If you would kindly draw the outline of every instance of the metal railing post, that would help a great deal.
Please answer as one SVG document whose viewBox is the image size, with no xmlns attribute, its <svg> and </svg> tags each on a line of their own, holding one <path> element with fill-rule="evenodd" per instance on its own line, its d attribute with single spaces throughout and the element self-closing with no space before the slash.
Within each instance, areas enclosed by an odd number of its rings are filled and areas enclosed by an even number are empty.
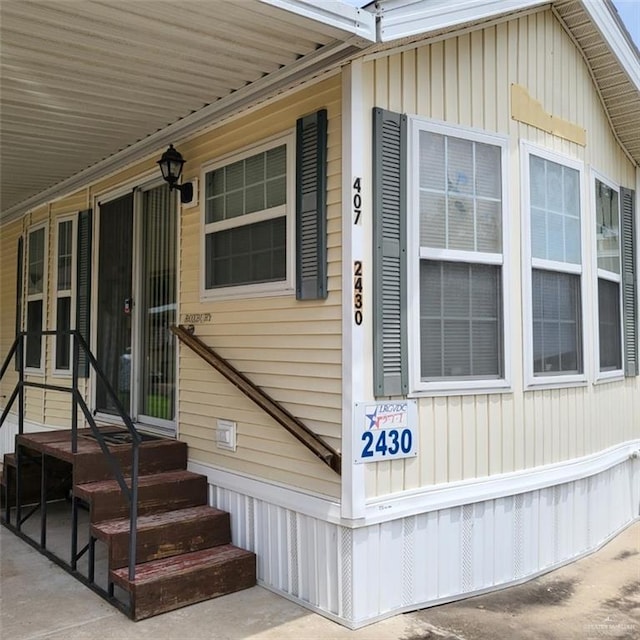
<svg viewBox="0 0 640 640">
<path fill-rule="evenodd" d="M 131 583 L 135 578 L 136 555 L 137 541 L 137 521 L 138 499 L 138 478 L 139 456 L 139 442 L 134 438 L 132 449 L 132 466 L 131 489 L 130 518 L 129 558 L 128 578 Z"/>
<path fill-rule="evenodd" d="M 19 372 L 18 389 L 18 434 L 22 436 L 24 429 L 24 378 L 25 350 L 24 346 L 26 333 L 22 332 L 19 337 L 18 352 Z M 21 449 L 16 440 L 15 454 L 16 464 L 15 493 L 16 491 L 16 528 L 19 533 L 21 531 L 22 507 L 22 457 L 20 451 Z"/>
<path fill-rule="evenodd" d="M 79 346 L 77 336 L 77 332 L 73 330 L 72 334 L 72 413 L 71 417 L 72 437 L 72 452 L 74 455 L 77 451 L 77 413 L 78 407 L 77 394 L 79 393 L 78 388 L 78 376 L 79 354 Z"/>
</svg>

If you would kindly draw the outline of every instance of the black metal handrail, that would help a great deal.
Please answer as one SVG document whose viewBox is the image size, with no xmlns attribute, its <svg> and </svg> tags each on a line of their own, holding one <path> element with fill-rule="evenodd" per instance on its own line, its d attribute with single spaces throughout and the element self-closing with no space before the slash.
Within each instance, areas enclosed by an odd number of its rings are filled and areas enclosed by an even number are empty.
<svg viewBox="0 0 640 640">
<path fill-rule="evenodd" d="M 142 439 L 99 364 L 91 352 L 85 340 L 78 330 L 60 331 L 48 330 L 39 332 L 20 332 L 16 337 L 5 359 L 0 372 L 1 381 L 14 355 L 18 357 L 18 381 L 0 418 L 0 429 L 5 421 L 17 397 L 19 397 L 18 414 L 18 434 L 22 436 L 24 429 L 24 389 L 27 387 L 71 393 L 72 397 L 72 453 L 77 453 L 77 428 L 78 408 L 79 406 L 116 479 L 122 492 L 129 504 L 130 523 L 128 579 L 132 582 L 135 578 L 138 496 L 139 446 Z M 132 449 L 131 470 L 131 487 L 128 486 L 120 463 L 109 449 L 103 435 L 99 429 L 91 412 L 78 388 L 80 349 L 103 384 L 106 392 L 131 436 Z M 27 337 L 38 338 L 44 336 L 71 336 L 73 340 L 72 351 L 72 383 L 70 387 L 29 381 L 25 380 L 24 342 Z M 20 487 L 21 473 L 19 447 L 16 451 L 16 529 L 20 531 L 21 521 Z M 77 506 L 74 498 L 72 508 L 72 516 L 74 532 L 72 538 L 71 569 L 75 571 L 78 556 L 77 549 Z"/>
</svg>

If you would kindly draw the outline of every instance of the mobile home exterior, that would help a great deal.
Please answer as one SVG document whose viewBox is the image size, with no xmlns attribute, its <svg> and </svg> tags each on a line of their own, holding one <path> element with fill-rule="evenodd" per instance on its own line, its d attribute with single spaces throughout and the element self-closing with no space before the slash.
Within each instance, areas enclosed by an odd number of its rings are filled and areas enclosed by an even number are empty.
<svg viewBox="0 0 640 640">
<path fill-rule="evenodd" d="M 144 141 L 121 160 L 115 155 L 85 179 L 81 173 L 41 196 L 4 209 L 1 233 L 1 352 L 7 352 L 17 331 L 80 328 L 139 427 L 189 444 L 189 469 L 208 476 L 210 503 L 231 513 L 234 543 L 257 553 L 260 584 L 350 627 L 525 580 L 594 550 L 640 515 L 640 379 L 638 375 L 637 194 L 640 184 L 640 58 L 608 2 L 569 0 L 547 3 L 469 1 L 446 11 L 444 2 L 391 0 L 373 8 L 340 11 L 354 20 L 338 53 L 280 85 L 277 81 L 239 106 L 165 129 L 160 142 Z M 342 457 L 340 475 L 171 334 L 169 325 L 184 325 Z M 26 376 L 68 385 L 71 345 L 62 339 L 27 337 Z M 69 428 L 71 405 L 56 392 L 26 389 L 26 428 L 35 431 Z M 264 2 L 265 21 L 293 15 L 299 29 L 339 32 L 319 3 Z M 195 197 L 184 204 L 161 180 L 156 161 L 170 140 L 186 159 L 181 181 L 195 184 Z M 113 421 L 113 410 L 97 379 L 81 379 L 84 398 L 104 422 Z M 10 451 L 17 421 L 13 413 L 0 432 L 3 450 Z M 18 376 L 9 370 L 0 389 L 5 399 Z"/>
</svg>

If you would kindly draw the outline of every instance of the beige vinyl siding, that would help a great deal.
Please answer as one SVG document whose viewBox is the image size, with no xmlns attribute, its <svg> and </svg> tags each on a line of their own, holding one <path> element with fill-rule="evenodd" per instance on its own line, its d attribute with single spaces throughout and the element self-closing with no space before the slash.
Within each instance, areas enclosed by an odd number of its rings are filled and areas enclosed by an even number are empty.
<svg viewBox="0 0 640 640">
<path fill-rule="evenodd" d="M 637 378 L 581 387 L 524 392 L 523 387 L 523 336 L 521 251 L 520 140 L 526 140 L 585 162 L 585 182 L 591 188 L 590 166 L 623 186 L 635 186 L 635 170 L 616 141 L 584 60 L 552 11 L 543 11 L 432 44 L 413 45 L 385 54 L 377 54 L 364 63 L 363 75 L 366 87 L 364 119 L 369 123 L 373 106 L 502 134 L 509 137 L 509 241 L 504 245 L 513 260 L 509 290 L 511 318 L 507 357 L 513 357 L 513 393 L 419 398 L 419 457 L 411 460 L 366 464 L 366 496 L 373 497 L 432 485 L 531 468 L 594 453 L 621 442 L 639 437 L 640 382 Z M 587 143 L 584 147 L 510 119 L 510 84 L 519 83 L 549 113 L 586 129 Z M 588 310 L 596 303 L 591 267 L 583 274 L 588 280 Z M 584 222 L 590 235 L 591 202 L 583 202 Z M 586 345 L 587 367 L 591 367 L 594 345 Z M 585 325 L 594 322 L 590 315 L 582 320 Z"/>
<path fill-rule="evenodd" d="M 333 447 L 340 448 L 341 421 L 341 169 L 340 79 L 335 76 L 180 145 L 180 151 L 188 161 L 184 171 L 187 176 L 200 175 L 201 166 L 294 129 L 298 118 L 321 108 L 328 109 L 328 300 L 297 301 L 294 294 L 270 297 L 245 298 L 200 302 L 200 289 L 202 278 L 202 208 L 184 208 L 181 218 L 180 268 L 180 319 L 187 314 L 211 313 L 211 321 L 196 325 L 196 334 Z M 196 461 L 337 498 L 340 491 L 339 477 L 218 374 L 185 347 L 181 347 L 179 361 L 179 436 L 189 444 L 191 458 Z M 237 421 L 237 451 L 221 451 L 215 444 L 216 419 Z"/>
<path fill-rule="evenodd" d="M 2 311 L 0 355 L 3 360 L 14 338 L 15 314 L 17 239 L 22 232 L 25 241 L 25 260 L 27 253 L 27 234 L 32 227 L 47 222 L 47 235 L 46 239 L 48 260 L 46 278 L 45 304 L 43 310 L 43 327 L 48 330 L 54 330 L 55 308 L 55 291 L 56 225 L 59 217 L 74 214 L 88 206 L 87 191 L 82 190 L 34 210 L 18 221 L 3 226 L 0 232 L 2 287 L 0 302 Z M 25 419 L 29 422 L 55 428 L 68 427 L 71 422 L 70 413 L 71 401 L 68 393 L 26 388 Z M 29 381 L 65 386 L 70 385 L 70 378 L 53 374 L 54 356 L 54 336 L 43 337 L 45 344 L 42 374 L 30 374 L 25 378 Z M 12 367 L 5 375 L 0 388 L 2 395 L 10 394 L 17 379 Z M 86 398 L 85 380 L 80 380 L 80 388 Z M 23 329 L 25 325 L 25 308 L 23 303 Z M 12 412 L 16 412 L 18 406 L 14 405 Z"/>
<path fill-rule="evenodd" d="M 16 221 L 0 228 L 0 367 L 4 360 L 15 339 L 16 305 L 16 292 L 17 254 L 18 240 L 23 232 L 22 221 Z M 8 368 L 0 384 L 0 407 L 4 408 L 18 380 L 18 375 L 12 362 Z"/>
</svg>

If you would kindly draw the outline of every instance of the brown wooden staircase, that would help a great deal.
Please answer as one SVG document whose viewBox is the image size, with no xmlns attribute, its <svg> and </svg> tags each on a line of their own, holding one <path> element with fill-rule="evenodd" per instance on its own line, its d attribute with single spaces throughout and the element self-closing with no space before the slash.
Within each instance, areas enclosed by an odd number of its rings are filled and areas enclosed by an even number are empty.
<svg viewBox="0 0 640 640">
<path fill-rule="evenodd" d="M 133 580 L 128 576 L 130 530 L 129 505 L 90 429 L 78 430 L 76 453 L 72 453 L 71 432 L 63 431 L 18 435 L 15 440 L 23 462 L 21 466 L 21 500 L 23 511 L 31 504 L 31 513 L 19 516 L 22 521 L 39 511 L 42 524 L 39 545 L 43 551 L 47 550 L 47 507 L 52 502 L 66 497 L 88 512 L 89 541 L 85 550 L 72 550 L 72 572 L 78 572 L 77 562 L 84 552 L 88 555 L 88 570 L 84 580 L 96 591 L 95 570 L 96 541 L 104 544 L 108 576 L 105 595 L 136 621 L 187 605 L 250 587 L 256 584 L 256 559 L 254 554 L 231 545 L 230 515 L 207 505 L 207 477 L 186 471 L 187 449 L 185 442 L 143 436 L 139 451 L 139 459 L 135 567 Z M 17 528 L 18 520 L 16 505 L 16 455 L 5 455 L 2 482 L 4 524 Z M 126 431 L 113 427 L 99 427 L 111 453 L 118 461 L 128 483 L 131 469 L 131 450 Z M 117 586 L 130 598 L 128 603 L 119 601 L 114 593 Z"/>
</svg>

